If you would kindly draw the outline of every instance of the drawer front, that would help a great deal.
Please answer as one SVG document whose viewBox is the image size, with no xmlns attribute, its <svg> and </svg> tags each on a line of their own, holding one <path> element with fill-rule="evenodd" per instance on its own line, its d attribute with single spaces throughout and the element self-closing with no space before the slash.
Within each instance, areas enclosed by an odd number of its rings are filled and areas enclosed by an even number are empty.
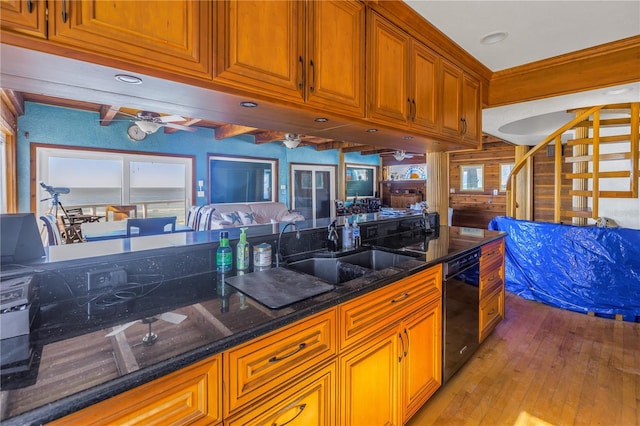
<svg viewBox="0 0 640 426">
<path fill-rule="evenodd" d="M 306 426 L 336 425 L 336 413 L 337 361 L 335 360 L 323 368 L 315 372 L 270 398 L 247 408 L 240 413 L 225 421 L 225 426 L 256 425 L 270 426 L 275 425 Z"/>
<path fill-rule="evenodd" d="M 340 344 L 342 349 L 391 325 L 402 318 L 411 310 L 419 305 L 425 305 L 441 297 L 442 279 L 442 265 L 437 265 L 425 271 L 413 275 L 381 289 L 343 304 L 339 307 L 340 311 Z"/>
<path fill-rule="evenodd" d="M 498 288 L 502 289 L 504 285 L 503 273 L 504 269 L 501 265 L 494 268 L 486 269 L 480 273 L 480 298 L 481 300 L 486 297 L 493 292 Z"/>
<path fill-rule="evenodd" d="M 304 373 L 309 369 L 336 355 L 336 308 L 322 312 L 322 313 L 228 351 L 224 362 L 225 376 L 230 388 L 228 414 L 249 403 L 254 403 L 258 400 L 277 390 L 280 385 L 287 383 Z"/>
<path fill-rule="evenodd" d="M 222 422 L 222 355 L 217 355 L 213 357 L 177 371 L 166 376 L 96 404 L 55 421 L 48 425 L 116 425 L 184 424 L 218 424 Z"/>
<path fill-rule="evenodd" d="M 504 239 L 501 239 L 482 246 L 481 251 L 480 266 L 481 272 L 485 269 L 489 269 L 493 267 L 502 265 L 504 261 Z"/>
<path fill-rule="evenodd" d="M 504 318 L 504 291 L 500 290 L 494 293 L 481 303 L 479 315 L 479 339 L 481 343 Z"/>
</svg>

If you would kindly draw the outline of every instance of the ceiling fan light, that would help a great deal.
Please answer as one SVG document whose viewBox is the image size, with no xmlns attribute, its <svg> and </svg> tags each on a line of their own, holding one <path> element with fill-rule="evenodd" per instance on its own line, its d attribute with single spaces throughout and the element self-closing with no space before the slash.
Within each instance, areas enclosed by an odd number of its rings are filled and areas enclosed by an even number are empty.
<svg viewBox="0 0 640 426">
<path fill-rule="evenodd" d="M 292 149 L 296 148 L 300 143 L 301 141 L 300 136 L 296 134 L 287 133 L 286 135 L 285 133 L 285 138 L 283 141 L 283 143 L 287 148 Z"/>
<path fill-rule="evenodd" d="M 396 161 L 403 161 L 405 157 L 406 153 L 406 151 L 402 150 L 396 150 L 395 152 L 394 150 L 393 157 L 394 157 Z"/>
<path fill-rule="evenodd" d="M 156 132 L 160 127 L 163 127 L 159 124 L 154 122 L 146 121 L 135 121 L 135 123 L 141 130 L 147 134 L 151 134 Z"/>
</svg>

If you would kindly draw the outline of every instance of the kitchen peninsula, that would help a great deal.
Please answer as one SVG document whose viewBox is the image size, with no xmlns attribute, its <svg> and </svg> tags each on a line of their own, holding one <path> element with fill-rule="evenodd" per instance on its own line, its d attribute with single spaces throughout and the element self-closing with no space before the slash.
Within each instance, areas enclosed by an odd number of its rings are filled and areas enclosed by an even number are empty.
<svg viewBox="0 0 640 426">
<path fill-rule="evenodd" d="M 32 266 L 39 286 L 40 317 L 33 331 L 37 358 L 27 374 L 2 379 L 2 424 L 38 424 L 58 419 L 93 424 L 125 418 L 148 422 L 152 418 L 168 421 L 184 418 L 215 424 L 255 423 L 255 416 L 278 417 L 282 422 L 299 414 L 298 421 L 318 423 L 319 412 L 324 420 L 361 415 L 356 386 L 358 367 L 367 365 L 365 353 L 404 355 L 401 359 L 407 370 L 415 367 L 406 353 L 412 330 L 428 334 L 425 358 L 431 367 L 415 401 L 405 401 L 406 381 L 395 366 L 390 373 L 388 414 L 396 424 L 406 421 L 441 384 L 442 277 L 441 262 L 477 247 L 502 247 L 504 233 L 444 226 L 424 233 L 420 215 L 393 217 L 372 214 L 359 216 L 365 251 L 371 246 L 413 257 L 409 260 L 341 283 L 329 291 L 278 309 L 270 309 L 225 283 L 226 277 L 215 272 L 216 232 L 192 232 L 49 248 L 47 261 Z M 285 260 L 294 260 L 325 252 L 327 223 L 296 223 L 302 237 L 297 240 L 295 231 L 282 233 L 282 249 Z M 251 228 L 248 239 L 252 245 L 267 242 L 274 247 L 282 224 Z M 86 289 L 89 278 L 107 271 L 126 271 L 126 282 Z M 489 281 L 498 281 L 498 300 L 503 300 L 503 251 L 493 251 Z M 344 372 L 351 371 L 353 395 L 337 398 L 338 389 L 349 389 Z M 306 401 L 294 405 L 313 409 L 280 409 L 301 398 Z M 383 308 L 382 300 L 395 300 L 393 309 Z M 238 231 L 231 229 L 231 240 L 237 240 Z M 86 246 L 83 253 L 72 252 L 79 246 Z M 395 335 L 401 324 L 405 334 Z M 420 350 L 418 343 L 410 350 Z"/>
</svg>

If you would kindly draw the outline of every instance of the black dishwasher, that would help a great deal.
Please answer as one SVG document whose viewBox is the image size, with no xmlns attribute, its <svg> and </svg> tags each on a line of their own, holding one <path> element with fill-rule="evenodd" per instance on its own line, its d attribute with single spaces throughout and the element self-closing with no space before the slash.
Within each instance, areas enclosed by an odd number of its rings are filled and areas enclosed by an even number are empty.
<svg viewBox="0 0 640 426">
<path fill-rule="evenodd" d="M 479 345 L 479 266 L 480 250 L 476 249 L 456 256 L 443 264 L 443 383 L 447 382 L 473 354 Z"/>
</svg>

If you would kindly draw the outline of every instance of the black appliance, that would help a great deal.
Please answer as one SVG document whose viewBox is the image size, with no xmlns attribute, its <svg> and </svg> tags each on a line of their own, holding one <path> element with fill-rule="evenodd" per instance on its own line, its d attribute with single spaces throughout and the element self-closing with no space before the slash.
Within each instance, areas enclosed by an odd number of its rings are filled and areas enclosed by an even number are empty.
<svg viewBox="0 0 640 426">
<path fill-rule="evenodd" d="M 33 275 L 0 281 L 0 351 L 1 355 L 0 375 L 28 371 L 34 358 L 33 343 L 31 336 L 31 329 L 39 308 L 38 290 Z"/>
<path fill-rule="evenodd" d="M 479 269 L 480 249 L 475 249 L 458 255 L 443 264 L 443 383 L 447 382 L 467 361 L 479 346 Z"/>
<path fill-rule="evenodd" d="M 34 214 L 32 213 L 23 213 L 19 214 L 0 214 L 0 240 L 1 244 L 0 251 L 0 257 L 3 267 L 9 264 L 18 264 L 38 259 L 46 255 L 45 253 Z"/>
</svg>

